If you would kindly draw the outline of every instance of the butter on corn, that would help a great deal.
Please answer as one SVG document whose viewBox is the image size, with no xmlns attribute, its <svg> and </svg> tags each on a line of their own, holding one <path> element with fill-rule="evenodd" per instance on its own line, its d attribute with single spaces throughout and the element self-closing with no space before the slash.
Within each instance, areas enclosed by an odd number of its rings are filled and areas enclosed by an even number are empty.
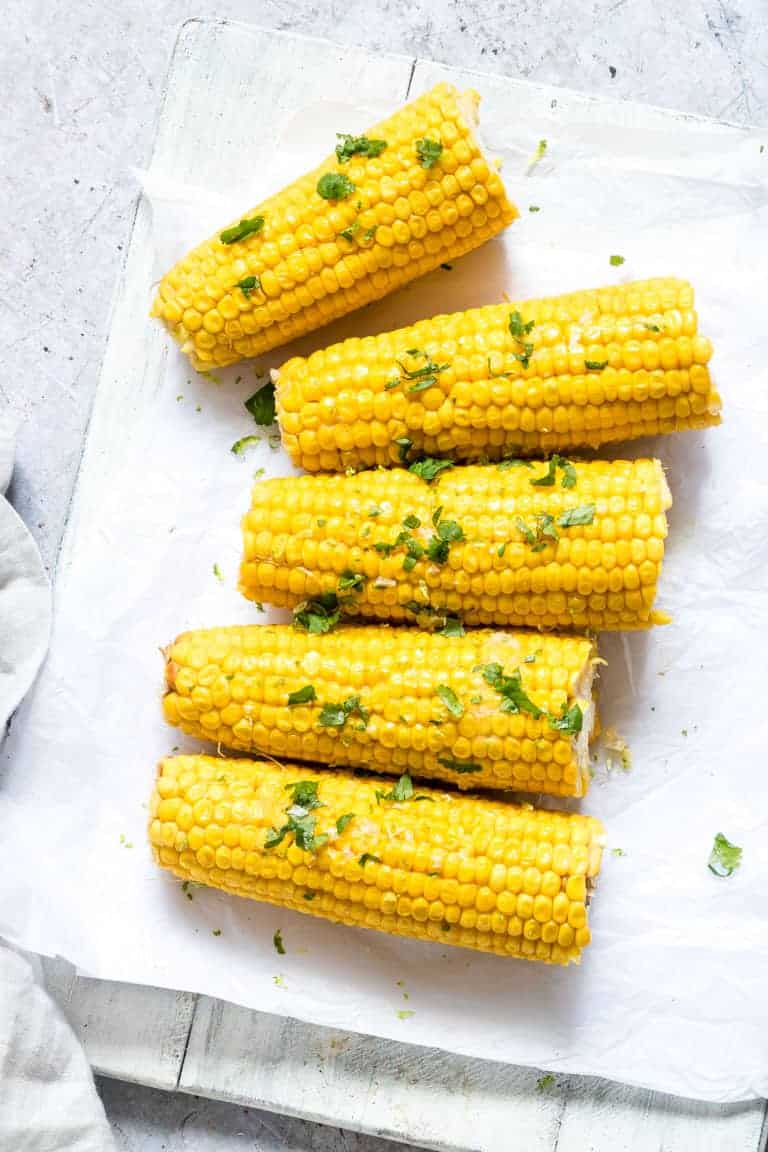
<svg viewBox="0 0 768 1152">
<path fill-rule="evenodd" d="M 403 628 L 345 626 L 323 635 L 312 635 L 286 625 L 253 625 L 184 632 L 166 651 L 166 692 L 162 703 L 166 720 L 191 735 L 231 749 L 328 764 L 368 768 L 374 771 L 448 780 L 463 789 L 480 787 L 572 796 L 584 796 L 589 783 L 588 744 L 594 721 L 592 689 L 597 654 L 591 641 L 581 637 L 477 630 L 450 636 Z"/>
<path fill-rule="evenodd" d="M 398 331 L 349 340 L 289 360 L 273 373 L 282 440 L 294 463 L 311 472 L 403 463 L 402 438 L 409 442 L 407 461 L 423 455 L 456 459 L 499 458 L 512 448 L 518 454 L 543 454 L 719 424 L 721 402 L 708 371 L 713 345 L 699 332 L 692 285 L 671 276 L 548 298 L 494 305 L 425 320 Z"/>
<path fill-rule="evenodd" d="M 150 806 L 149 837 L 155 862 L 179 878 L 341 923 L 438 943 L 463 946 L 494 954 L 559 964 L 578 963 L 590 937 L 587 908 L 591 888 L 599 871 L 605 836 L 600 821 L 587 816 L 534 809 L 505 802 L 398 783 L 394 800 L 391 780 L 359 778 L 350 773 L 313 770 L 305 767 L 192 755 L 161 760 Z"/>
<path fill-rule="evenodd" d="M 206 370 L 267 352 L 383 296 L 446 262 L 474 249 L 506 227 L 519 213 L 508 200 L 496 167 L 486 158 L 475 133 L 479 95 L 442 83 L 370 130 L 368 136 L 341 141 L 335 154 L 312 171 L 247 212 L 237 221 L 192 251 L 162 278 L 153 308 L 198 370 Z"/>
<path fill-rule="evenodd" d="M 269 480 L 254 485 L 250 510 L 243 519 L 244 554 L 240 570 L 240 589 L 247 598 L 300 609 L 300 622 L 331 604 L 340 612 L 374 619 L 410 622 L 453 615 L 469 625 L 528 626 L 544 630 L 604 630 L 643 629 L 668 619 L 654 608 L 667 531 L 666 510 L 672 501 L 659 460 L 571 462 L 557 456 L 552 461 L 448 468 L 430 484 L 408 470 L 366 471 L 352 475 L 313 475 Z"/>
</svg>

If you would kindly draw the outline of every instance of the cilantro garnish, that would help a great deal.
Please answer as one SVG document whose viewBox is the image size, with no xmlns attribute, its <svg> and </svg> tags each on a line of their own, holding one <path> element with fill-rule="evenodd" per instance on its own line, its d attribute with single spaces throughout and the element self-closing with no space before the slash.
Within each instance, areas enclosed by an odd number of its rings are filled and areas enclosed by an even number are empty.
<svg viewBox="0 0 768 1152">
<path fill-rule="evenodd" d="M 389 792 L 383 792 L 377 789 L 375 795 L 378 803 L 382 800 L 395 802 L 399 802 L 425 800 L 431 801 L 432 797 L 414 794 L 412 779 L 409 774 L 404 774 L 397 781 Z"/>
<path fill-rule="evenodd" d="M 288 706 L 295 706 L 310 703 L 316 701 L 316 691 L 314 685 L 308 684 L 303 687 L 289 694 L 288 699 Z"/>
<path fill-rule="evenodd" d="M 529 174 L 544 157 L 547 151 L 548 143 L 546 139 L 540 139 L 535 152 L 528 163 L 527 174 Z"/>
<path fill-rule="evenodd" d="M 218 563 L 213 563 L 213 573 L 215 577 L 219 582 L 223 582 L 224 578 Z"/>
<path fill-rule="evenodd" d="M 426 138 L 422 138 L 415 141 L 415 149 L 423 168 L 428 169 L 434 166 L 441 156 L 443 149 L 442 143 Z"/>
<path fill-rule="evenodd" d="M 606 368 L 609 362 L 608 360 L 602 361 L 585 360 L 585 369 L 588 371 L 600 371 Z"/>
<path fill-rule="evenodd" d="M 244 402 L 244 406 L 252 416 L 255 422 L 260 425 L 272 425 L 275 421 L 275 388 L 274 383 L 268 382 L 259 389 Z"/>
<path fill-rule="evenodd" d="M 264 847 L 268 850 L 279 845 L 289 833 L 293 833 L 295 843 L 300 849 L 314 852 L 328 841 L 327 834 L 316 834 L 316 817 L 311 814 L 313 810 L 323 806 L 318 797 L 319 781 L 304 780 L 290 783 L 284 787 L 292 793 L 291 804 L 286 808 L 287 822 L 280 828 L 270 828 L 265 838 Z"/>
<path fill-rule="evenodd" d="M 347 199 L 355 189 L 355 185 L 345 174 L 332 172 L 328 172 L 321 176 L 317 183 L 316 190 L 323 199 L 331 201 L 337 201 Z"/>
<path fill-rule="evenodd" d="M 348 162 L 353 156 L 358 155 L 374 158 L 381 154 L 387 147 L 387 142 L 379 139 L 370 139 L 364 135 L 358 136 L 342 133 L 336 133 L 340 143 L 336 145 L 335 150 L 339 163 Z"/>
<path fill-rule="evenodd" d="M 256 435 L 251 435 L 243 437 L 235 442 L 231 447 L 230 451 L 236 455 L 242 455 L 248 447 L 261 443 L 261 437 Z"/>
<path fill-rule="evenodd" d="M 242 279 L 236 284 L 242 291 L 247 300 L 253 292 L 261 290 L 261 284 L 258 276 L 252 275 Z"/>
<path fill-rule="evenodd" d="M 364 588 L 367 578 L 361 573 L 356 573 L 346 569 L 339 578 L 337 586 L 337 591 L 339 599 L 345 599 L 357 594 Z"/>
<path fill-rule="evenodd" d="M 397 386 L 404 381 L 415 381 L 408 390 L 409 393 L 424 391 L 437 383 L 437 375 L 449 367 L 450 363 L 440 364 L 434 363 L 428 353 L 415 348 L 406 350 L 406 355 L 414 358 L 423 359 L 427 362 L 419 369 L 410 369 L 399 360 L 397 362 L 402 377 L 390 379 L 385 386 L 385 390 L 389 390 Z"/>
<path fill-rule="evenodd" d="M 410 451 L 413 446 L 413 442 L 408 437 L 398 437 L 394 442 L 398 448 L 398 458 L 401 463 L 406 463 Z"/>
<path fill-rule="evenodd" d="M 409 470 L 427 483 L 431 483 L 442 471 L 455 467 L 453 461 L 427 457 L 420 461 L 415 462 L 409 466 Z"/>
<path fill-rule="evenodd" d="M 463 531 L 459 524 L 452 520 L 439 520 L 435 520 L 436 528 L 436 534 L 431 537 L 427 546 L 427 556 L 432 562 L 442 565 L 448 560 L 451 544 L 465 540 Z"/>
<path fill-rule="evenodd" d="M 543 1092 L 555 1085 L 555 1078 L 553 1074 L 549 1073 L 537 1079 L 536 1086 L 537 1091 Z"/>
<path fill-rule="evenodd" d="M 529 469 L 533 468 L 533 464 L 531 461 L 515 457 L 507 457 L 497 464 L 497 470 L 508 470 L 514 467 L 524 467 Z"/>
<path fill-rule="evenodd" d="M 460 774 L 468 774 L 482 771 L 482 766 L 476 763 L 468 761 L 460 761 L 448 756 L 440 756 L 437 758 L 439 763 L 448 769 Z"/>
<path fill-rule="evenodd" d="M 583 723 L 583 715 L 582 710 L 578 703 L 575 702 L 570 708 L 564 703 L 562 707 L 561 716 L 557 717 L 550 715 L 548 718 L 550 727 L 554 730 L 564 732 L 570 735 L 576 735 L 581 732 Z"/>
<path fill-rule="evenodd" d="M 358 862 L 361 867 L 364 867 L 366 863 L 372 862 L 375 863 L 382 863 L 382 859 L 372 853 L 365 852 L 359 858 Z"/>
<path fill-rule="evenodd" d="M 276 950 L 279 955 L 285 955 L 286 953 L 282 937 L 281 930 L 277 929 L 273 936 L 273 943 Z"/>
<path fill-rule="evenodd" d="M 620 255 L 610 255 L 609 260 L 610 265 L 615 267 L 620 266 L 625 262 L 625 258 Z"/>
<path fill-rule="evenodd" d="M 349 697 L 340 704 L 332 703 L 327 703 L 323 705 L 318 721 L 319 726 L 342 728 L 353 714 L 358 715 L 363 725 L 367 725 L 370 715 L 369 711 L 362 706 L 359 695 Z"/>
<path fill-rule="evenodd" d="M 511 675 L 506 675 L 500 663 L 494 662 L 479 667 L 484 679 L 503 699 L 501 706 L 502 711 L 516 714 L 524 711 L 535 718 L 539 718 L 545 713 L 528 696 L 522 687 L 521 676 L 519 669 L 514 671 Z"/>
<path fill-rule="evenodd" d="M 729 877 L 740 867 L 743 850 L 729 841 L 722 833 L 718 832 L 715 836 L 708 863 L 709 870 L 717 876 L 722 878 Z"/>
<path fill-rule="evenodd" d="M 453 689 L 445 685 L 439 685 L 436 690 L 437 695 L 448 710 L 453 716 L 458 718 L 462 716 L 464 712 L 464 708 Z"/>
<path fill-rule="evenodd" d="M 568 509 L 558 516 L 557 521 L 558 527 L 565 528 L 575 526 L 591 525 L 594 522 L 595 504 L 589 504 Z"/>
<path fill-rule="evenodd" d="M 263 229 L 264 223 L 264 217 L 259 216 L 250 219 L 244 218 L 237 224 L 221 232 L 220 237 L 221 242 L 228 245 L 238 242 L 244 239 L 248 236 L 258 234 Z"/>
<path fill-rule="evenodd" d="M 355 814 L 353 813 L 345 813 L 336 820 L 336 829 L 340 835 L 354 818 Z"/>
<path fill-rule="evenodd" d="M 557 469 L 562 470 L 561 487 L 568 489 L 575 486 L 577 478 L 573 464 L 563 457 L 555 454 L 549 460 L 547 473 L 537 478 L 529 480 L 532 486 L 554 486 L 555 482 Z"/>
<path fill-rule="evenodd" d="M 339 622 L 340 616 L 339 601 L 335 592 L 323 593 L 312 599 L 304 601 L 295 608 L 293 615 L 293 622 L 294 626 L 305 630 L 311 634 L 321 634 L 329 632 Z"/>
<path fill-rule="evenodd" d="M 534 351 L 534 345 L 523 338 L 529 335 L 535 325 L 534 321 L 523 322 L 521 313 L 516 310 L 509 314 L 509 332 L 518 345 L 518 350 L 513 353 L 514 357 L 526 370 L 529 366 L 530 358 Z"/>
<path fill-rule="evenodd" d="M 451 638 L 459 637 L 465 635 L 465 630 L 462 621 L 457 617 L 446 617 L 444 626 L 439 632 L 440 635 Z"/>
</svg>

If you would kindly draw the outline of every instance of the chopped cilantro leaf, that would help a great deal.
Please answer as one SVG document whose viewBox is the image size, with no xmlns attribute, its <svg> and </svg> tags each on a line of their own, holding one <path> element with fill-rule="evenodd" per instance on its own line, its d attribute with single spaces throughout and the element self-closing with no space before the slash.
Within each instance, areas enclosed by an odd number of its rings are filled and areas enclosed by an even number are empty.
<svg viewBox="0 0 768 1152">
<path fill-rule="evenodd" d="M 454 467 L 453 461 L 427 457 L 420 461 L 415 462 L 409 466 L 409 471 L 413 473 L 426 482 L 431 483 L 441 471 Z"/>
<path fill-rule="evenodd" d="M 312 901 L 316 897 L 317 893 L 316 891 L 305 891 L 303 895 L 304 900 L 308 901 Z"/>
<path fill-rule="evenodd" d="M 585 369 L 588 371 L 600 371 L 604 369 L 608 366 L 608 360 L 602 361 L 585 360 Z"/>
<path fill-rule="evenodd" d="M 547 151 L 548 143 L 546 139 L 540 139 L 536 149 L 529 162 L 527 170 L 528 175 L 544 157 Z"/>
<path fill-rule="evenodd" d="M 364 867 L 366 863 L 372 862 L 375 863 L 382 863 L 382 859 L 377 856 L 367 852 L 365 852 L 359 858 L 358 862 L 361 867 Z"/>
<path fill-rule="evenodd" d="M 354 714 L 358 715 L 363 724 L 366 726 L 371 713 L 361 705 L 360 696 L 349 696 L 342 704 L 328 703 L 323 705 L 318 721 L 319 726 L 343 728 L 350 717 Z"/>
<path fill-rule="evenodd" d="M 508 470 L 514 467 L 524 467 L 529 469 L 533 469 L 533 464 L 531 461 L 522 459 L 517 457 L 507 457 L 497 464 L 497 470 Z"/>
<path fill-rule="evenodd" d="M 446 617 L 444 626 L 440 630 L 439 634 L 446 637 L 453 638 L 465 635 L 465 630 L 462 621 L 456 617 Z"/>
<path fill-rule="evenodd" d="M 436 564 L 443 564 L 447 561 L 451 544 L 464 540 L 464 534 L 459 524 L 451 520 L 443 520 L 436 524 L 437 533 L 431 537 L 427 547 L 427 557 Z"/>
<path fill-rule="evenodd" d="M 223 582 L 224 578 L 218 563 L 213 563 L 213 573 L 215 577 L 219 582 Z"/>
<path fill-rule="evenodd" d="M 549 725 L 553 730 L 565 732 L 571 735 L 576 735 L 581 732 L 583 723 L 583 714 L 581 708 L 578 703 L 574 703 L 569 709 L 564 702 L 560 718 L 549 715 Z"/>
<path fill-rule="evenodd" d="M 528 696 L 522 688 L 521 677 L 519 669 L 515 671 L 510 675 L 505 674 L 501 664 L 494 662 L 479 667 L 485 681 L 504 698 L 501 707 L 502 711 L 513 713 L 526 712 L 535 718 L 539 718 L 545 713 Z"/>
<path fill-rule="evenodd" d="M 314 685 L 308 684 L 303 687 L 289 694 L 288 699 L 288 706 L 295 706 L 310 703 L 316 701 L 316 691 Z"/>
<path fill-rule="evenodd" d="M 415 1015 L 415 1010 L 408 1010 L 402 1009 L 397 1011 L 397 1015 L 398 1019 L 403 1020 L 407 1020 Z"/>
<path fill-rule="evenodd" d="M 528 209 L 529 213 L 537 213 L 541 210 L 539 205 L 529 205 Z"/>
<path fill-rule="evenodd" d="M 594 522 L 595 504 L 588 504 L 565 510 L 557 519 L 558 527 L 565 528 L 574 526 L 589 525 Z"/>
<path fill-rule="evenodd" d="M 264 217 L 259 216 L 249 219 L 245 218 L 240 220 L 239 224 L 233 226 L 225 230 L 220 233 L 220 239 L 223 244 L 229 245 L 240 241 L 244 239 L 248 236 L 258 234 L 263 229 L 264 223 Z"/>
<path fill-rule="evenodd" d="M 403 802 L 411 800 L 417 801 L 422 800 L 432 800 L 430 796 L 414 794 L 412 780 L 409 774 L 404 774 L 397 781 L 389 792 L 383 792 L 377 789 L 375 793 L 378 803 L 382 800 L 397 802 Z"/>
<path fill-rule="evenodd" d="M 616 267 L 621 266 L 625 262 L 625 258 L 620 255 L 610 255 L 609 260 L 610 265 Z"/>
<path fill-rule="evenodd" d="M 416 152 L 423 168 L 428 169 L 432 167 L 437 163 L 443 151 L 443 147 L 442 143 L 427 138 L 417 139 L 415 146 Z"/>
<path fill-rule="evenodd" d="M 517 310 L 510 313 L 508 324 L 510 333 L 516 340 L 522 340 L 522 338 L 530 333 L 535 325 L 534 321 L 523 322 L 521 313 Z"/>
<path fill-rule="evenodd" d="M 709 870 L 715 875 L 722 878 L 729 877 L 740 867 L 742 856 L 742 849 L 729 841 L 722 833 L 718 832 L 715 836 L 708 863 Z"/>
<path fill-rule="evenodd" d="M 251 435 L 240 438 L 232 445 L 230 451 L 235 455 L 241 455 L 251 446 L 258 445 L 261 441 L 261 437 L 256 435 Z"/>
<path fill-rule="evenodd" d="M 408 437 L 398 437 L 394 442 L 398 448 L 398 458 L 401 463 L 406 463 L 410 451 L 413 446 L 413 442 Z"/>
<path fill-rule="evenodd" d="M 543 1092 L 555 1085 L 555 1078 L 553 1074 L 549 1073 L 537 1079 L 536 1086 L 537 1091 Z"/>
<path fill-rule="evenodd" d="M 379 156 L 387 147 L 387 142 L 380 139 L 369 139 L 366 135 L 354 136 L 350 134 L 336 133 L 340 143 L 336 145 L 335 150 L 339 163 L 348 162 L 354 155 L 360 155 L 372 158 Z"/>
<path fill-rule="evenodd" d="M 337 586 L 338 597 L 342 598 L 357 594 L 364 588 L 366 581 L 366 577 L 361 573 L 356 573 L 346 570 L 339 578 Z"/>
<path fill-rule="evenodd" d="M 453 689 L 445 685 L 439 685 L 436 690 L 438 696 L 448 710 L 453 716 L 458 718 L 462 716 L 464 712 L 464 708 Z"/>
<path fill-rule="evenodd" d="M 421 523 L 420 519 L 413 514 L 409 514 L 402 522 L 405 528 L 414 529 L 419 527 Z"/>
<path fill-rule="evenodd" d="M 474 773 L 482 771 L 481 765 L 470 761 L 460 761 L 448 756 L 438 756 L 438 762 L 448 769 L 459 774 L 465 774 Z"/>
<path fill-rule="evenodd" d="M 611 848 L 611 854 L 617 857 L 622 857 L 626 855 L 626 851 L 619 847 Z"/>
<path fill-rule="evenodd" d="M 259 389 L 245 401 L 244 405 L 257 424 L 265 426 L 273 424 L 275 420 L 275 387 L 272 382 L 268 382 Z"/>
<path fill-rule="evenodd" d="M 562 470 L 561 487 L 569 489 L 574 487 L 577 479 L 576 470 L 571 462 L 555 453 L 549 460 L 547 473 L 530 481 L 531 486 L 554 486 L 555 482 L 557 469 Z"/>
<path fill-rule="evenodd" d="M 244 278 L 237 282 L 236 286 L 242 290 L 244 296 L 249 299 L 251 294 L 256 291 L 261 291 L 261 284 L 258 276 L 252 275 Z"/>
<path fill-rule="evenodd" d="M 286 953 L 282 937 L 281 930 L 277 929 L 273 936 L 273 943 L 276 950 L 279 955 L 285 955 Z"/>
<path fill-rule="evenodd" d="M 316 190 L 322 198 L 331 201 L 337 201 L 347 199 L 355 189 L 355 185 L 344 173 L 326 172 L 317 182 Z"/>
<path fill-rule="evenodd" d="M 215 937 L 219 937 L 223 934 L 221 929 L 214 929 L 211 934 Z"/>
<path fill-rule="evenodd" d="M 340 610 L 336 593 L 324 593 L 311 600 L 304 601 L 297 606 L 293 614 L 293 623 L 295 627 L 303 629 L 312 634 L 320 634 L 327 633 L 338 624 L 340 617 Z"/>
<path fill-rule="evenodd" d="M 336 829 L 340 835 L 354 818 L 355 814 L 353 813 L 345 813 L 336 820 Z"/>
</svg>

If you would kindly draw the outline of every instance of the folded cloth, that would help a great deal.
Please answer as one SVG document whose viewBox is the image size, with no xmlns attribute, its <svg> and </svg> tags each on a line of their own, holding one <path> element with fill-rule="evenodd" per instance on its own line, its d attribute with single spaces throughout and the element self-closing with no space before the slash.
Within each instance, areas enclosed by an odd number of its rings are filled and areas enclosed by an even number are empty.
<svg viewBox="0 0 768 1152">
<path fill-rule="evenodd" d="M 44 989 L 36 982 L 32 964 L 21 955 L 0 943 L 0 1152 L 114 1152 L 115 1145 L 83 1051 L 65 1018 Z"/>
</svg>

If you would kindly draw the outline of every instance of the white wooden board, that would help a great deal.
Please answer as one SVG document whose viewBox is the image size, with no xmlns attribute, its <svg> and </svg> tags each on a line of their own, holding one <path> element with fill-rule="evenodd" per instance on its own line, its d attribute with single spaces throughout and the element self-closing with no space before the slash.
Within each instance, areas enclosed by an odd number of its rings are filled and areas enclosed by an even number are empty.
<svg viewBox="0 0 768 1152">
<path fill-rule="evenodd" d="M 547 1091 L 537 1090 L 537 1072 L 450 1056 L 444 1053 L 334 1032 L 184 994 L 78 979 L 49 964 L 47 980 L 80 1033 L 95 1067 L 106 1074 L 228 1099 L 453 1152 L 513 1150 L 652 1149 L 757 1152 L 764 1115 L 762 1103 L 737 1106 L 695 1104 L 592 1080 L 565 1077 Z M 434 65 L 322 43 L 271 31 L 259 32 L 229 24 L 190 22 L 182 29 L 170 72 L 152 170 L 188 183 L 224 183 L 243 177 L 237 170 L 238 141 L 255 131 L 268 134 L 287 111 L 321 97 L 397 104 L 442 76 L 466 83 L 467 75 Z M 142 394 L 155 388 L 168 347 L 165 335 L 146 321 L 147 286 L 151 278 L 152 255 L 147 207 L 139 207 L 90 429 L 83 473 L 62 553 L 65 569 L 78 518 L 87 515 L 89 495 L 101 486 L 123 447 L 126 405 L 141 403 Z M 250 76 L 256 59 L 269 61 L 263 91 L 263 119 L 244 109 L 243 119 L 210 129 L 209 108 L 233 102 Z M 506 99 L 513 106 L 518 85 L 498 77 L 471 78 L 492 99 Z M 583 106 L 587 98 L 541 88 L 542 117 L 555 97 L 561 109 Z M 607 121 L 620 131 L 620 105 L 600 104 Z M 660 126 L 678 121 L 673 114 L 654 111 L 648 115 Z M 706 132 L 717 136 L 717 126 L 705 125 Z"/>
</svg>

